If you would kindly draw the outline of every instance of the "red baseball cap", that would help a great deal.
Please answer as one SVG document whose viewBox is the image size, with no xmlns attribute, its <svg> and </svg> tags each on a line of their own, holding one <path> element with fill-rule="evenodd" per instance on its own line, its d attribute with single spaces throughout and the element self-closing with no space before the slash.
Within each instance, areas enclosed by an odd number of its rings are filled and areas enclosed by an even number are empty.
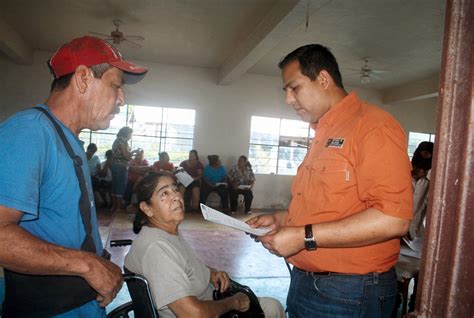
<svg viewBox="0 0 474 318">
<path fill-rule="evenodd" d="M 141 80 L 145 75 L 148 69 L 142 66 L 136 65 L 123 59 L 119 51 L 107 42 L 98 38 L 90 36 L 84 36 L 75 39 L 61 46 L 52 56 L 49 60 L 48 64 L 55 78 L 57 78 L 74 72 L 79 65 L 83 65 L 89 67 L 103 63 L 107 63 L 124 71 L 124 82 L 128 84 L 132 84 Z"/>
</svg>

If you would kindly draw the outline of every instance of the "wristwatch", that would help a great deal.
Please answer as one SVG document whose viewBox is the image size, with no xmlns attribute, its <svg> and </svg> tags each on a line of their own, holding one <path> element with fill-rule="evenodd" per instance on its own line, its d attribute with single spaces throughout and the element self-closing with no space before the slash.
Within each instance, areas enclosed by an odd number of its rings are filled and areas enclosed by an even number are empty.
<svg viewBox="0 0 474 318">
<path fill-rule="evenodd" d="M 312 251 L 317 249 L 317 243 L 314 238 L 312 230 L 312 224 L 308 224 L 306 225 L 305 226 L 305 239 L 304 237 L 305 243 L 305 249 L 308 251 Z"/>
</svg>

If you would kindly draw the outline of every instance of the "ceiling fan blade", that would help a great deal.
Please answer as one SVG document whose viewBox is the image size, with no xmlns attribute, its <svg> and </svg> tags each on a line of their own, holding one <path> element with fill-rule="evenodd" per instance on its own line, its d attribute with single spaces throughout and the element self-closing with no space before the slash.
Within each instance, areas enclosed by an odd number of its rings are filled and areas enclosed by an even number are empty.
<svg viewBox="0 0 474 318">
<path fill-rule="evenodd" d="M 139 44 L 126 38 L 122 38 L 124 39 L 122 41 L 132 46 L 133 47 L 137 48 L 141 48 L 142 46 Z"/>
<path fill-rule="evenodd" d="M 350 77 L 355 76 L 360 76 L 361 74 L 361 72 L 359 71 L 357 72 L 352 72 L 344 73 L 344 72 L 342 73 L 343 77 L 345 77 L 348 76 L 346 77 L 352 76 Z"/>
<path fill-rule="evenodd" d="M 380 80 L 384 78 L 376 73 L 371 72 L 369 76 L 373 79 L 376 80 Z"/>
<path fill-rule="evenodd" d="M 144 40 L 145 38 L 143 36 L 137 35 L 126 35 L 123 37 L 136 40 Z"/>
<path fill-rule="evenodd" d="M 101 36 L 104 37 L 110 37 L 110 34 L 106 34 L 92 31 L 88 31 L 88 33 L 95 35 Z"/>
<path fill-rule="evenodd" d="M 111 46 L 116 47 L 118 47 L 116 46 L 120 44 L 121 43 L 117 43 L 114 41 L 115 39 L 111 37 L 103 39 L 108 42 Z"/>
<path fill-rule="evenodd" d="M 374 69 L 369 71 L 371 72 L 369 73 L 380 74 L 389 73 L 393 71 L 386 69 Z"/>
</svg>

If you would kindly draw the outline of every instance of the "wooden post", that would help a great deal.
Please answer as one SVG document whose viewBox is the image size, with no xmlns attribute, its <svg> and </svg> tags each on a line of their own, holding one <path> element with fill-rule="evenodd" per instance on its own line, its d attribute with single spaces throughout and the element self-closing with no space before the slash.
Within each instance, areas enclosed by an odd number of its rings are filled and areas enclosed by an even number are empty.
<svg viewBox="0 0 474 318">
<path fill-rule="evenodd" d="M 474 69 L 474 0 L 448 0 L 447 2 L 438 107 L 437 128 L 429 206 L 427 216 L 427 228 L 424 245 L 419 287 L 417 297 L 416 311 L 410 317 L 474 317 L 474 131 L 474 91 L 473 87 Z"/>
</svg>

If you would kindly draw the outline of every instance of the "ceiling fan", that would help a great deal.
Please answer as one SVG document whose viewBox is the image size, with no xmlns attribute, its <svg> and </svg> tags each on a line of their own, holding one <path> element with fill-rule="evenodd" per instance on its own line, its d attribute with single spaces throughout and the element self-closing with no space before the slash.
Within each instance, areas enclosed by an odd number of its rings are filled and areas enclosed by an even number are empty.
<svg viewBox="0 0 474 318">
<path fill-rule="evenodd" d="M 374 80 L 379 80 L 383 78 L 380 74 L 388 73 L 392 71 L 384 69 L 372 69 L 369 65 L 369 58 L 365 57 L 361 60 L 363 60 L 364 64 L 360 69 L 348 69 L 357 72 L 352 74 L 356 74 L 360 76 L 360 83 L 363 84 L 368 84 L 372 82 Z"/>
<path fill-rule="evenodd" d="M 142 45 L 134 41 L 139 40 L 144 40 L 144 37 L 137 35 L 124 35 L 118 28 L 124 23 L 118 19 L 111 20 L 115 26 L 115 30 L 111 31 L 110 34 L 106 34 L 92 31 L 89 31 L 89 33 L 100 37 L 109 42 L 113 44 L 119 45 L 124 42 L 132 46 L 138 48 Z"/>
</svg>

